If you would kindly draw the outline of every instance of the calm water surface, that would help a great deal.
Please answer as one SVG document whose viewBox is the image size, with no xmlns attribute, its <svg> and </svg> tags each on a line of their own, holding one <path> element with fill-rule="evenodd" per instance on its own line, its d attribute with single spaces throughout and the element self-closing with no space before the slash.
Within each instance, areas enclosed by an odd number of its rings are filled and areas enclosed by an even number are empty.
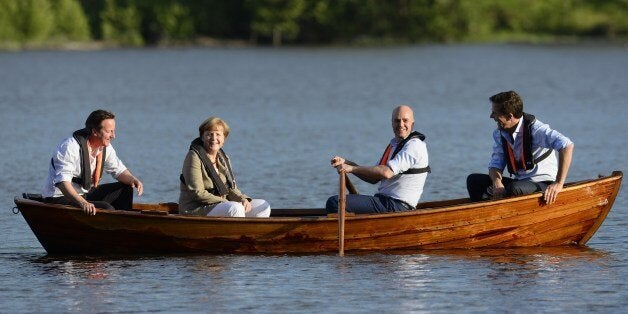
<svg viewBox="0 0 628 314">
<path fill-rule="evenodd" d="M 526 110 L 571 138 L 577 144 L 569 180 L 581 180 L 618 170 L 627 171 L 628 61 L 628 47 L 616 46 L 451 45 L 358 49 L 325 48 L 291 49 L 239 48 L 0 53 L 0 110 L 4 124 L 0 154 L 0 203 L 4 212 L 0 217 L 0 308 L 2 312 L 187 312 L 191 311 L 334 312 L 413 311 L 520 312 L 621 312 L 628 304 L 628 240 L 627 190 L 623 186 L 611 213 L 585 249 L 556 249 L 373 253 L 339 257 L 332 255 L 280 256 L 236 256 L 53 257 L 46 254 L 22 218 L 11 213 L 14 197 L 24 192 L 39 192 L 54 145 L 81 126 L 90 111 L 100 107 L 116 112 L 117 137 L 113 144 L 124 162 L 145 184 L 145 194 L 138 202 L 176 201 L 182 160 L 201 120 L 212 115 L 223 117 L 233 129 L 224 148 L 231 155 L 239 185 L 247 194 L 267 199 L 273 207 L 322 207 L 327 197 L 336 192 L 337 176 L 327 163 L 335 153 L 364 164 L 375 163 L 391 137 L 390 114 L 395 105 L 406 102 L 415 108 L 416 128 L 426 134 L 432 170 L 422 199 L 431 200 L 464 197 L 466 174 L 486 171 L 494 122 L 489 119 L 489 95 L 514 88 L 523 96 Z M 375 187 L 353 180 L 362 193 L 374 193 Z"/>
</svg>

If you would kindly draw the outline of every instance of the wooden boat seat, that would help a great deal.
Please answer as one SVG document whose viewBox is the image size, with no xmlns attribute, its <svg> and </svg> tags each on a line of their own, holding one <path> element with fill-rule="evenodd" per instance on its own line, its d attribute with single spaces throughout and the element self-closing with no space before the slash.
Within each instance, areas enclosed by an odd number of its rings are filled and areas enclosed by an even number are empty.
<svg viewBox="0 0 628 314">
<path fill-rule="evenodd" d="M 174 214 L 178 214 L 178 204 L 173 202 L 168 202 L 164 203 L 153 204 L 137 203 L 133 203 L 133 210 L 148 214 L 156 214 L 164 213 L 160 215 Z"/>
<path fill-rule="evenodd" d="M 142 214 L 149 215 L 166 216 L 170 213 L 166 211 L 154 210 L 141 210 L 140 213 Z"/>
<path fill-rule="evenodd" d="M 338 218 L 339 213 L 331 213 L 327 214 L 327 217 L 332 218 Z M 346 212 L 345 215 L 345 217 L 351 217 L 356 216 L 356 214 L 352 212 Z"/>
<path fill-rule="evenodd" d="M 41 194 L 27 193 L 22 193 L 23 198 L 26 199 L 37 201 L 43 202 L 43 197 Z"/>
</svg>

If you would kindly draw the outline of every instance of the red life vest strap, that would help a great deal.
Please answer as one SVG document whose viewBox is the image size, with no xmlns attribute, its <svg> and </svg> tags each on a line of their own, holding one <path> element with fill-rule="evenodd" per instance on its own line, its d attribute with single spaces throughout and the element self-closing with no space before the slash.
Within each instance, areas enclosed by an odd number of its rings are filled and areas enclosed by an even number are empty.
<svg viewBox="0 0 628 314">
<path fill-rule="evenodd" d="M 101 152 L 97 155 L 96 159 L 95 172 L 94 170 L 92 182 L 94 187 L 98 187 L 99 182 L 101 178 L 102 170 L 102 162 L 103 152 Z"/>
<path fill-rule="evenodd" d="M 389 159 L 392 148 L 392 146 L 390 143 L 385 150 L 379 162 L 379 165 L 386 165 L 388 160 Z"/>
</svg>

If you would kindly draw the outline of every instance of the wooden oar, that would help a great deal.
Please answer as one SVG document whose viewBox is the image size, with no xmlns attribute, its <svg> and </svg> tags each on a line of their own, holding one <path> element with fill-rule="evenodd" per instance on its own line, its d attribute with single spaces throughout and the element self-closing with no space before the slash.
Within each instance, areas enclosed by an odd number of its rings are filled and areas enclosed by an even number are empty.
<svg viewBox="0 0 628 314">
<path fill-rule="evenodd" d="M 338 229 L 339 233 L 338 234 L 339 239 L 338 252 L 340 256 L 344 256 L 344 235 L 345 219 L 346 197 L 346 191 L 345 187 L 346 183 L 346 172 L 344 169 L 340 171 L 339 188 L 339 193 L 338 216 L 338 223 L 339 227 Z"/>
</svg>

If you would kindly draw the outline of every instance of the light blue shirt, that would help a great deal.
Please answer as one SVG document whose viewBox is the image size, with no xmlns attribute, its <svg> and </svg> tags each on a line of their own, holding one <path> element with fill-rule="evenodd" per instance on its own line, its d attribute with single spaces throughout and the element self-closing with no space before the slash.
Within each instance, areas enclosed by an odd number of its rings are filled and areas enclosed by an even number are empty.
<svg viewBox="0 0 628 314">
<path fill-rule="evenodd" d="M 416 206 L 422 194 L 427 173 L 399 175 L 403 172 L 411 168 L 423 168 L 429 165 L 426 143 L 414 137 L 408 141 L 395 157 L 387 161 L 387 165 L 393 171 L 394 176 L 389 179 L 384 179 L 379 182 L 378 193 L 403 201 L 413 206 Z M 391 152 L 395 150 L 397 143 L 397 139 L 392 139 L 390 144 L 392 145 Z"/>
<path fill-rule="evenodd" d="M 531 147 L 534 160 L 544 154 L 549 148 L 556 151 L 529 170 L 518 169 L 514 179 L 521 180 L 529 180 L 534 182 L 551 181 L 555 181 L 558 169 L 558 160 L 555 153 L 573 143 L 569 138 L 550 128 L 550 126 L 536 119 L 531 126 L 532 143 Z M 512 135 L 503 130 L 497 129 L 493 132 L 493 137 L 494 141 L 492 157 L 488 167 L 497 169 L 503 172 L 506 165 L 508 156 L 504 155 L 502 144 L 502 136 L 507 139 L 508 143 L 513 150 L 516 161 L 520 161 L 522 155 L 523 145 L 522 136 L 518 135 L 523 131 L 523 118 L 521 118 L 514 134 Z"/>
</svg>

